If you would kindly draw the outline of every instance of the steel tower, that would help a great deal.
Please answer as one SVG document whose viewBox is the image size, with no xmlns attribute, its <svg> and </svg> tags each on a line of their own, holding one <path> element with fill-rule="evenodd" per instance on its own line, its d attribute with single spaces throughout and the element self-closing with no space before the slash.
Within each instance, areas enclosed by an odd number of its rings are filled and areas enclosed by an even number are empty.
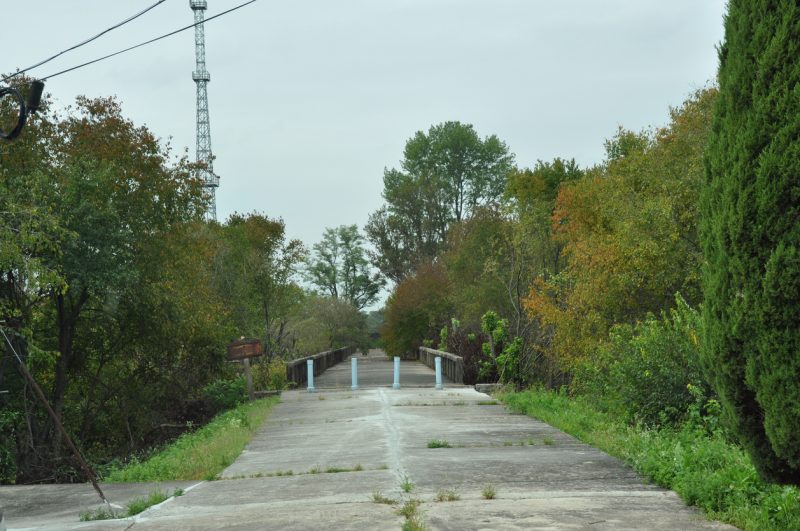
<svg viewBox="0 0 800 531">
<path fill-rule="evenodd" d="M 205 163 L 207 169 L 201 170 L 200 175 L 203 182 L 203 186 L 209 200 L 208 218 L 216 221 L 216 204 L 215 195 L 216 189 L 219 185 L 219 177 L 213 172 L 213 161 L 211 143 L 209 113 L 207 93 L 207 85 L 210 81 L 210 74 L 206 69 L 204 27 L 204 12 L 207 7 L 207 0 L 190 0 L 190 6 L 194 13 L 195 23 L 195 38 L 196 68 L 192 75 L 192 77 L 196 84 L 196 126 L 197 130 L 196 161 Z"/>
</svg>

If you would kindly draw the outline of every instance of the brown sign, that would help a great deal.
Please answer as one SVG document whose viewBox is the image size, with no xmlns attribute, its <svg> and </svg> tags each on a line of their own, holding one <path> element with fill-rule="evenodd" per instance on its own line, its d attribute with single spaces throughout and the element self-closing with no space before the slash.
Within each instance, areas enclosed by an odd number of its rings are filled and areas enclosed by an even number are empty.
<svg viewBox="0 0 800 531">
<path fill-rule="evenodd" d="M 262 346 L 260 340 L 256 339 L 243 339 L 230 343 L 227 347 L 227 359 L 230 361 L 256 357 L 263 355 Z"/>
</svg>

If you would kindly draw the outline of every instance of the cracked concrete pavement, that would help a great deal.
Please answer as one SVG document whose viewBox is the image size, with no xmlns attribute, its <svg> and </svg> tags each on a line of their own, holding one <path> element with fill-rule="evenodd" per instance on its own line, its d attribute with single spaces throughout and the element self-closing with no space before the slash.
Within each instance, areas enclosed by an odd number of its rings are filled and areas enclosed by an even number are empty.
<svg viewBox="0 0 800 531">
<path fill-rule="evenodd" d="M 318 388 L 326 378 L 348 388 L 319 389 L 316 394 L 301 390 L 284 392 L 282 400 L 240 457 L 214 481 L 166 486 L 190 489 L 182 496 L 173 498 L 131 519 L 80 523 L 77 513 L 95 504 L 90 485 L 0 488 L 0 505 L 5 505 L 8 529 L 322 529 L 367 530 L 400 529 L 404 521 L 394 506 L 373 502 L 374 493 L 398 501 L 421 500 L 419 508 L 429 529 L 450 530 L 507 529 L 734 529 L 726 525 L 705 520 L 699 512 L 686 506 L 675 493 L 647 483 L 625 464 L 535 419 L 510 413 L 488 396 L 469 388 L 451 385 L 442 391 L 434 391 L 432 371 L 418 362 L 403 362 L 403 375 L 416 371 L 426 387 L 409 387 L 410 375 L 400 390 L 391 389 L 391 363 L 373 366 L 375 383 L 362 372 L 359 391 L 349 390 L 349 363 L 343 363 L 317 378 Z M 119 503 L 136 491 L 151 489 L 156 485 L 107 485 L 109 498 Z M 455 490 L 460 500 L 435 503 L 438 490 Z M 496 490 L 496 499 L 484 499 L 481 492 L 490 484 Z M 446 441 L 449 447 L 427 448 L 431 440 Z M 31 508 L 49 503 L 53 510 L 30 513 Z M 402 483 L 414 485 L 409 493 L 403 490 Z M 388 387 L 369 387 L 377 382 Z"/>
</svg>

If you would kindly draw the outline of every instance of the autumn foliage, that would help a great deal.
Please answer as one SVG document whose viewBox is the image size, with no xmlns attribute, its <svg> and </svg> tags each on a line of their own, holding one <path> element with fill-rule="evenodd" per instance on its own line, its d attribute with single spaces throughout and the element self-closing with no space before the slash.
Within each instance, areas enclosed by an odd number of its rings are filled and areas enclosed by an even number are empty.
<svg viewBox="0 0 800 531">
<path fill-rule="evenodd" d="M 680 293 L 691 305 L 700 301 L 699 272 L 701 255 L 697 238 L 697 215 L 698 195 L 703 176 L 702 157 L 705 139 L 709 133 L 711 109 L 716 95 L 716 89 L 707 89 L 696 93 L 679 108 L 671 110 L 671 124 L 661 129 L 636 133 L 620 129 L 615 137 L 606 144 L 607 160 L 602 165 L 589 169 L 582 178 L 565 184 L 559 188 L 551 219 L 553 240 L 562 245 L 566 266 L 556 274 L 542 274 L 533 279 L 530 292 L 525 301 L 527 310 L 552 329 L 554 334 L 549 353 L 567 367 L 590 356 L 597 345 L 606 340 L 610 326 L 620 323 L 630 324 L 672 305 L 675 293 Z"/>
</svg>

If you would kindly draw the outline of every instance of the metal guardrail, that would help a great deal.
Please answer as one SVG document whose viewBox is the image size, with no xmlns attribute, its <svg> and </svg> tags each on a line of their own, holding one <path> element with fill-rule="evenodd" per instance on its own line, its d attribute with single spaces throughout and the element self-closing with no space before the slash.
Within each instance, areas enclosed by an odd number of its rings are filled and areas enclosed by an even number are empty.
<svg viewBox="0 0 800 531">
<path fill-rule="evenodd" d="M 323 352 L 287 362 L 286 367 L 288 381 L 293 382 L 299 386 L 303 384 L 307 381 L 307 360 L 314 360 L 314 376 L 318 376 L 330 367 L 345 360 L 355 352 L 355 347 L 345 347 L 343 348 Z"/>
<path fill-rule="evenodd" d="M 425 347 L 419 347 L 419 360 L 430 368 L 435 369 L 435 358 L 440 357 L 442 361 L 442 373 L 455 384 L 463 384 L 464 370 L 464 365 L 463 358 L 454 354 Z"/>
</svg>

